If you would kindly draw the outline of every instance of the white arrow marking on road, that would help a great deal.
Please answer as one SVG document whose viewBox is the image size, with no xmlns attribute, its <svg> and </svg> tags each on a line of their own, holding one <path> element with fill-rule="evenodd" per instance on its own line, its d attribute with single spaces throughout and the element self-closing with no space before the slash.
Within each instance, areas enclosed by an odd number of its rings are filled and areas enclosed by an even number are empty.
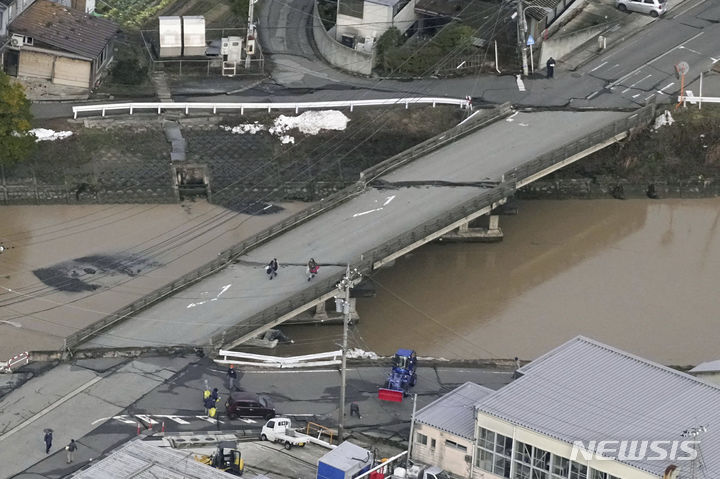
<svg viewBox="0 0 720 479">
<path fill-rule="evenodd" d="M 222 294 L 228 290 L 231 286 L 231 284 L 230 284 L 223 286 L 223 287 L 216 297 L 210 300 L 211 301 L 217 301 Z"/>
<path fill-rule="evenodd" d="M 606 61 L 602 63 L 590 71 L 593 72 L 602 67 L 608 63 L 607 61 Z"/>
<path fill-rule="evenodd" d="M 185 308 L 188 309 L 192 308 L 198 306 L 199 306 L 211 301 L 217 301 L 218 298 L 231 287 L 231 283 L 222 287 L 220 292 L 216 295 L 216 297 L 209 300 L 202 301 L 197 303 L 191 303 Z M 208 293 L 204 293 L 202 294 L 206 294 Z"/>
<path fill-rule="evenodd" d="M 4 323 L 15 327 L 17 328 L 21 328 L 22 326 L 22 325 L 16 322 L 11 321 L 7 320 L 2 320 L 0 323 Z"/>
<path fill-rule="evenodd" d="M 510 122 L 514 121 L 513 118 L 514 117 L 519 114 L 519 111 L 517 111 L 514 113 L 505 120 L 506 122 Z"/>
<path fill-rule="evenodd" d="M 716 58 L 718 59 L 711 57 L 710 57 L 712 61 L 712 64 L 714 64 L 719 61 L 720 61 L 720 58 Z"/>
<path fill-rule="evenodd" d="M 658 89 L 658 93 L 664 94 L 664 90 L 674 85 L 674 82 L 672 82 L 667 85 L 659 90 Z"/>
<path fill-rule="evenodd" d="M 353 217 L 357 217 L 361 216 L 374 212 L 379 211 L 383 209 L 382 207 L 378 208 L 377 208 L 363 212 L 357 213 L 353 215 Z"/>
<path fill-rule="evenodd" d="M 521 78 L 521 75 L 519 74 L 517 75 L 516 76 L 516 81 L 519 91 L 522 92 L 526 91 L 526 89 L 524 83 Z"/>
<path fill-rule="evenodd" d="M 171 420 L 179 424 L 191 424 L 183 419 L 182 420 L 179 416 L 169 415 L 155 415 L 155 417 L 162 418 L 166 418 Z"/>
<path fill-rule="evenodd" d="M 633 94 L 632 98 L 635 98 L 639 96 L 641 94 L 638 93 L 634 95 Z"/>
<path fill-rule="evenodd" d="M 389 203 L 395 199 L 396 195 L 388 196 L 384 204 L 383 203 L 383 207 L 387 206 Z"/>
<path fill-rule="evenodd" d="M 244 418 L 240 418 L 240 420 L 244 422 L 249 424 L 253 424 L 257 422 L 256 421 L 251 419 Z"/>
</svg>

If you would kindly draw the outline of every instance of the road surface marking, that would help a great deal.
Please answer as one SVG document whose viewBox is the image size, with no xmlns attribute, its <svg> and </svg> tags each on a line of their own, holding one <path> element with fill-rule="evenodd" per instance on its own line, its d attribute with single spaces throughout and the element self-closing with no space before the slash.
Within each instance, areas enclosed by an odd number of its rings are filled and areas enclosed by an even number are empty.
<svg viewBox="0 0 720 479">
<path fill-rule="evenodd" d="M 638 93 L 634 95 L 633 94 L 632 98 L 635 98 L 639 96 L 641 94 Z"/>
<path fill-rule="evenodd" d="M 374 212 L 379 211 L 383 209 L 382 207 L 378 208 L 354 214 L 353 217 L 357 217 L 361 216 Z"/>
<path fill-rule="evenodd" d="M 216 296 L 216 297 L 208 300 L 197 302 L 199 303 L 191 303 L 187 305 L 186 309 L 188 309 L 205 304 L 212 301 L 217 301 L 222 294 L 228 290 L 231 286 L 231 284 L 230 284 L 223 286 L 220 291 Z M 204 293 L 202 294 L 206 294 L 208 293 Z"/>
<path fill-rule="evenodd" d="M 659 90 L 658 89 L 658 93 L 664 94 L 665 93 L 664 90 L 672 86 L 676 82 L 672 82 L 670 83 Z"/>
<path fill-rule="evenodd" d="M 214 418 L 210 418 L 209 416 L 195 416 L 196 418 L 215 424 L 218 422 L 221 424 L 225 423 L 222 421 L 220 421 Z"/>
<path fill-rule="evenodd" d="M 141 414 L 136 414 L 135 417 L 136 417 L 142 421 L 143 421 L 150 424 L 150 425 L 159 424 L 159 422 L 149 417 L 149 415 Z"/>
<path fill-rule="evenodd" d="M 650 77 L 653 75 L 649 74 L 627 87 L 626 89 L 621 92 L 622 93 L 624 94 L 625 93 L 636 86 L 638 84 Z"/>
<path fill-rule="evenodd" d="M 590 94 L 590 95 L 586 97 L 587 100 L 591 100 L 592 99 L 599 94 L 599 91 L 596 91 Z"/>
<path fill-rule="evenodd" d="M 70 399 L 103 379 L 103 376 L 98 376 L 72 391 L 54 403 L 50 406 L 39 412 L 25 421 L 4 434 L 0 436 L 0 441 L 1 441 L 32 423 L 41 417 L 47 414 L 61 405 Z"/>
<path fill-rule="evenodd" d="M 190 424 L 190 422 L 186 421 L 179 416 L 171 415 L 155 415 L 155 417 L 162 418 L 166 418 L 171 420 L 179 424 Z"/>
<path fill-rule="evenodd" d="M 7 320 L 2 320 L 0 323 L 4 323 L 15 327 L 17 328 L 21 328 L 22 326 L 22 325 L 16 322 Z"/>
<path fill-rule="evenodd" d="M 239 420 L 249 424 L 253 424 L 257 422 L 256 421 L 251 419 L 245 418 L 239 418 Z"/>
<path fill-rule="evenodd" d="M 526 89 L 524 83 L 521 78 L 521 75 L 519 74 L 517 75 L 516 76 L 516 81 L 519 91 L 522 92 L 526 91 Z"/>
<path fill-rule="evenodd" d="M 387 197 L 386 201 L 384 202 L 383 207 L 387 206 L 387 205 L 395 199 L 396 195 L 392 195 L 392 196 Z"/>
<path fill-rule="evenodd" d="M 653 59 L 638 67 L 634 70 L 612 83 L 607 87 L 611 89 L 636 73 L 646 66 L 660 59 L 669 54 L 679 47 L 701 36 L 705 32 L 700 32 L 693 36 L 684 42 Z"/>
<path fill-rule="evenodd" d="M 602 63 L 590 71 L 591 73 L 602 67 L 608 63 L 607 61 L 606 61 Z"/>
<path fill-rule="evenodd" d="M 517 111 L 515 111 L 512 115 L 505 119 L 506 122 L 510 122 L 514 121 L 514 117 L 520 113 Z"/>
</svg>

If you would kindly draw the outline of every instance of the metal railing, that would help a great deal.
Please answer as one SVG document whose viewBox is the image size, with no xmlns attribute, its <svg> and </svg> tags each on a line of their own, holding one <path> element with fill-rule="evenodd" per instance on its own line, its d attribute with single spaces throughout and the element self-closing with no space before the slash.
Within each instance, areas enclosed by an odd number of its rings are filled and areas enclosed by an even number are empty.
<svg viewBox="0 0 720 479">
<path fill-rule="evenodd" d="M 96 335 L 103 330 L 128 318 L 159 300 L 204 278 L 222 269 L 233 260 L 274 237 L 287 231 L 352 198 L 365 188 L 363 179 L 343 189 L 315 204 L 269 227 L 229 249 L 222 252 L 212 261 L 151 292 L 129 305 L 118 310 L 66 337 L 63 350 L 71 350 L 78 345 Z M 477 114 L 477 121 L 466 122 L 424 142 L 425 148 L 412 148 L 390 159 L 398 163 L 404 164 L 432 150 L 431 144 L 438 148 L 446 143 L 445 136 L 457 138 L 461 135 L 455 134 L 454 129 L 461 129 L 464 135 L 485 125 L 489 117 Z M 333 288 L 343 275 L 338 273 L 337 277 L 327 278 L 314 286 L 308 296 L 316 295 L 308 300 L 304 295 L 287 304 L 295 305 L 299 300 L 306 301 L 298 305 L 307 304 Z M 213 344 L 222 346 L 227 331 L 213 338 Z M 491 111 L 502 111 L 504 115 L 510 111 L 508 105 L 504 105 Z M 369 176 L 371 169 L 363 171 L 365 177 Z M 238 333 L 234 339 L 243 335 Z M 496 114 L 492 118 L 500 118 Z M 318 294 L 321 288 L 325 290 Z"/>
<path fill-rule="evenodd" d="M 656 104 L 653 103 L 639 109 L 633 114 L 587 135 L 578 140 L 541 155 L 526 163 L 505 172 L 503 178 L 505 182 L 516 182 L 522 180 L 553 166 L 560 162 L 592 147 L 639 126 L 643 126 L 654 120 Z"/>
<path fill-rule="evenodd" d="M 269 112 L 274 109 L 294 110 L 296 114 L 302 109 L 331 108 L 349 107 L 351 112 L 357 106 L 404 105 L 407 109 L 409 105 L 420 104 L 431 104 L 434 108 L 437 104 L 450 105 L 457 105 L 464 108 L 468 107 L 470 102 L 466 99 L 433 97 L 419 97 L 415 98 L 404 98 L 361 100 L 326 101 L 320 102 L 244 102 L 240 103 L 224 102 L 184 102 L 180 103 L 168 102 L 141 102 L 88 105 L 78 105 L 72 107 L 75 120 L 80 112 L 101 112 L 103 118 L 107 111 L 128 111 L 131 116 L 135 110 L 156 110 L 158 115 L 164 111 L 175 110 L 181 110 L 188 114 L 190 110 L 212 110 L 214 115 L 219 110 L 239 110 L 242 115 L 246 109 L 265 110 Z"/>
</svg>

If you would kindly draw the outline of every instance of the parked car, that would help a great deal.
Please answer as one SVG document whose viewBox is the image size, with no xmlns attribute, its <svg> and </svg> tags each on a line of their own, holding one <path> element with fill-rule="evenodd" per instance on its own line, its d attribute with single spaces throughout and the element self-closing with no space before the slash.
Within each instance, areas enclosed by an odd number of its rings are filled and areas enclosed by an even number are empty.
<svg viewBox="0 0 720 479">
<path fill-rule="evenodd" d="M 276 414 L 274 406 L 268 397 L 248 392 L 232 392 L 225 404 L 227 416 L 231 419 L 239 417 L 261 417 L 267 420 L 272 419 Z"/>
<path fill-rule="evenodd" d="M 623 12 L 627 11 L 631 11 L 649 14 L 651 17 L 657 17 L 664 14 L 667 9 L 667 4 L 666 0 L 616 0 L 616 7 Z"/>
</svg>

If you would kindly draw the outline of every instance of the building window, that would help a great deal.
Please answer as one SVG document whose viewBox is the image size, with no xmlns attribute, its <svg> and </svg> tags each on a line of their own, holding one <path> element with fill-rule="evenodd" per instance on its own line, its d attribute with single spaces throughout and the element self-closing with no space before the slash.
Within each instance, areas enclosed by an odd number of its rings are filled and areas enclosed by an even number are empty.
<svg viewBox="0 0 720 479">
<path fill-rule="evenodd" d="M 516 441 L 514 479 L 549 479 L 549 475 L 551 460 L 551 453 L 524 443 Z"/>
<path fill-rule="evenodd" d="M 339 0 L 339 4 L 338 9 L 339 14 L 353 17 L 361 19 L 363 18 L 363 14 L 364 0 Z"/>
<path fill-rule="evenodd" d="M 431 446 L 429 446 L 433 449 L 437 448 L 436 447 L 436 441 L 433 437 L 431 440 Z"/>
<path fill-rule="evenodd" d="M 571 462 L 570 479 L 587 479 L 587 466 L 579 464 L 575 462 Z"/>
<path fill-rule="evenodd" d="M 569 465 L 570 461 L 564 457 L 552 455 L 552 474 L 554 479 L 560 478 L 567 479 L 569 476 Z"/>
<path fill-rule="evenodd" d="M 510 474 L 511 456 L 513 444 L 512 439 L 480 427 L 478 435 L 478 451 L 476 465 L 484 470 L 505 478 L 510 478 Z"/>
<path fill-rule="evenodd" d="M 417 444 L 426 445 L 427 445 L 427 436 L 423 434 L 419 433 L 417 433 L 416 436 L 416 440 Z"/>
<path fill-rule="evenodd" d="M 457 442 L 450 440 L 446 440 L 445 443 L 446 447 L 447 447 L 463 451 L 463 452 L 467 452 L 467 450 L 466 446 L 457 443 Z"/>
</svg>

